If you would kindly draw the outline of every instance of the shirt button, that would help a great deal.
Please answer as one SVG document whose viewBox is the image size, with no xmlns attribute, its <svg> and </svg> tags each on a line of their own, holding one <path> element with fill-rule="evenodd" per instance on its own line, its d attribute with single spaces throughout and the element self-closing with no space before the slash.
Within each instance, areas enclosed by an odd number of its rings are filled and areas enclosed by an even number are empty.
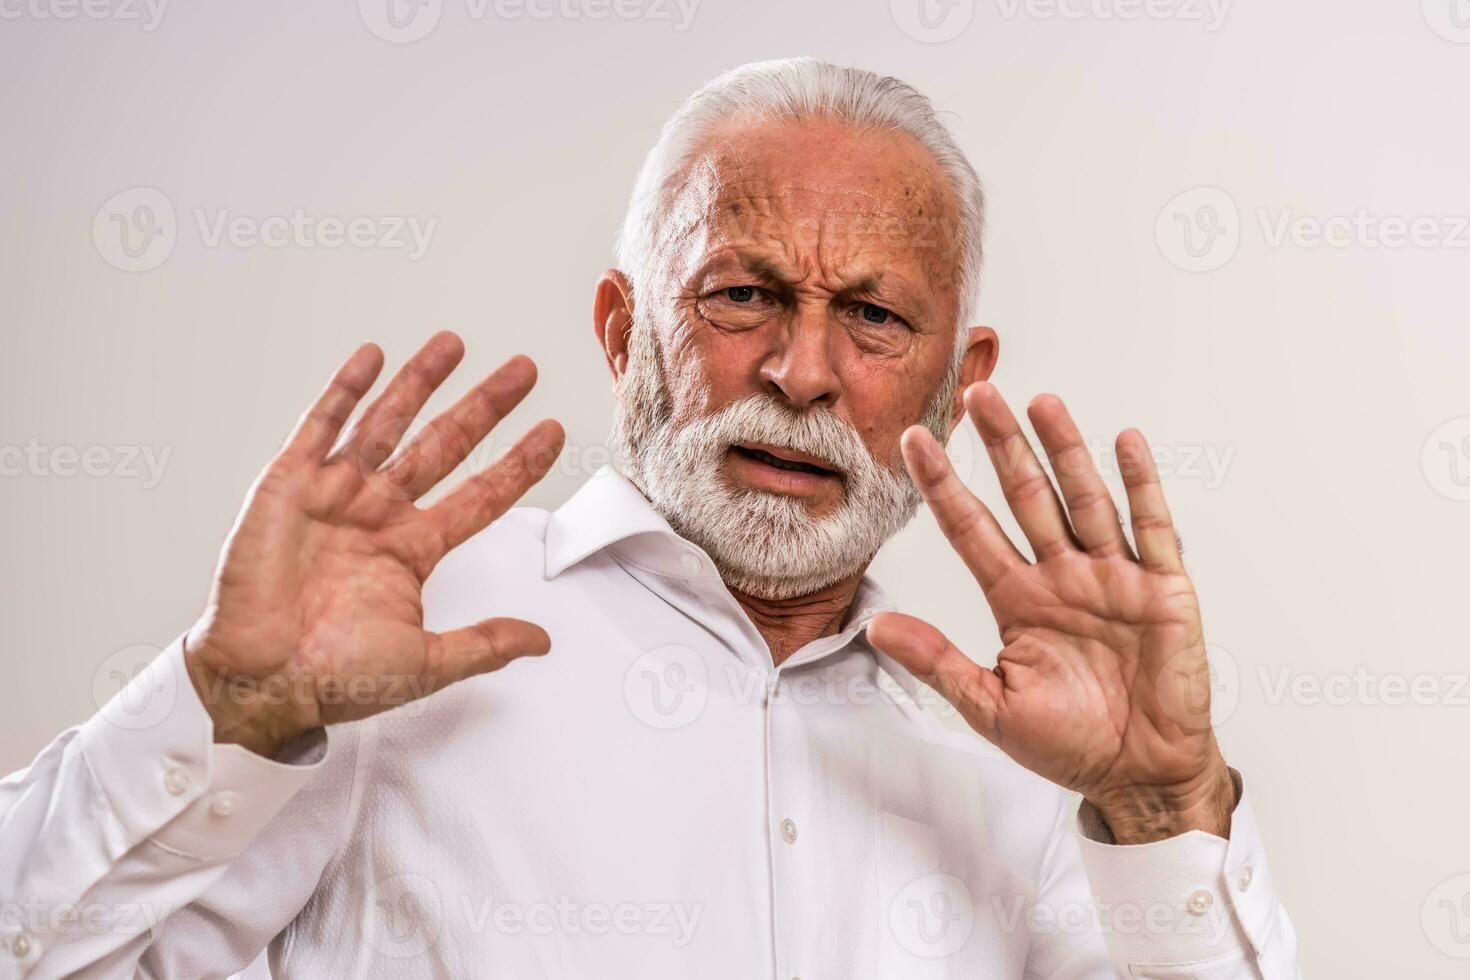
<svg viewBox="0 0 1470 980">
<path fill-rule="evenodd" d="M 1204 915 L 1213 905 L 1213 895 L 1209 892 L 1202 889 L 1193 893 L 1189 898 L 1187 905 L 1188 911 L 1194 915 Z"/>
<path fill-rule="evenodd" d="M 164 786 L 168 793 L 175 796 L 179 796 L 186 792 L 190 784 L 190 778 L 188 772 L 179 766 L 169 766 L 166 770 L 164 776 Z"/>
<path fill-rule="evenodd" d="M 1241 871 L 1238 878 L 1238 887 L 1243 892 L 1249 888 L 1254 879 L 1253 868 L 1249 865 L 1245 865 Z"/>
<path fill-rule="evenodd" d="M 780 825 L 781 835 L 787 844 L 794 844 L 798 836 L 797 828 L 794 822 L 789 818 L 783 820 Z"/>
<path fill-rule="evenodd" d="M 226 790 L 215 794 L 211 801 L 210 810 L 215 816 L 228 817 L 234 813 L 239 801 L 239 794 L 235 792 Z"/>
<path fill-rule="evenodd" d="M 14 938 L 11 943 L 11 948 L 14 956 L 19 959 L 24 959 L 28 957 L 32 951 L 33 945 L 31 940 L 26 934 L 22 933 Z"/>
</svg>

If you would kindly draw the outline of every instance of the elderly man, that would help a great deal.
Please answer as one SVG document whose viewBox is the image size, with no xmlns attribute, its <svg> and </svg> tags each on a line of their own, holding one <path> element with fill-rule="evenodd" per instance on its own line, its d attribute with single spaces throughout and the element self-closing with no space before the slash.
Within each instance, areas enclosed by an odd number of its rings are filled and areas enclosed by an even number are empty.
<svg viewBox="0 0 1470 980">
<path fill-rule="evenodd" d="M 1055 487 L 995 387 L 996 333 L 971 324 L 981 256 L 982 195 L 974 172 L 921 95 L 899 81 L 805 59 L 745 66 L 701 89 L 669 121 L 639 176 L 614 269 L 597 284 L 593 327 L 614 379 L 616 461 L 555 512 L 508 508 L 550 468 L 564 438 L 556 422 L 539 422 L 501 459 L 427 507 L 416 506 L 531 389 L 536 369 L 515 357 L 412 436 L 408 424 L 463 356 L 453 334 L 434 336 L 353 420 L 384 359 L 371 344 L 350 356 L 256 483 L 224 550 L 207 609 L 195 625 L 111 704 L 0 786 L 0 895 L 9 908 L 0 977 L 209 977 L 253 967 L 286 977 L 1108 978 L 1295 978 L 1295 935 L 1275 893 L 1242 779 L 1226 766 L 1210 728 L 1200 614 L 1144 438 L 1135 430 L 1119 436 L 1132 541 L 1062 402 L 1044 395 L 1028 411 L 1056 475 Z M 880 545 L 912 517 L 921 494 L 973 575 L 1001 630 L 997 667 L 980 667 L 931 626 L 892 611 L 864 572 Z M 1027 558 L 953 471 L 940 445 L 967 414 L 981 435 L 1033 557 Z M 551 652 L 544 661 L 486 677 L 515 658 Z"/>
</svg>

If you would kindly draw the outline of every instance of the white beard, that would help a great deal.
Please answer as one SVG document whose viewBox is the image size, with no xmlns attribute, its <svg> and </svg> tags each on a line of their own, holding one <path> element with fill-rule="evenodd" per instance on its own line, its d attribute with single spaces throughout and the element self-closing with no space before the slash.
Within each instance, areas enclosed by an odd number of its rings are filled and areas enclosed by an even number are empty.
<svg viewBox="0 0 1470 980">
<path fill-rule="evenodd" d="M 634 482 L 676 532 L 705 550 L 730 588 L 754 597 L 776 600 L 808 595 L 863 570 L 881 545 L 911 519 L 921 499 L 899 458 L 884 466 L 874 458 L 855 429 L 827 409 L 797 411 L 773 395 L 754 395 L 682 425 L 674 425 L 663 359 L 649 323 L 638 323 L 631 332 L 628 367 L 618 387 L 610 442 L 618 468 Z M 808 453 L 837 467 L 843 474 L 844 499 L 832 513 L 816 518 L 797 497 L 730 486 L 719 472 L 730 446 L 739 443 L 763 443 Z M 948 414 L 959 375 L 960 354 L 921 422 L 943 443 Z"/>
</svg>

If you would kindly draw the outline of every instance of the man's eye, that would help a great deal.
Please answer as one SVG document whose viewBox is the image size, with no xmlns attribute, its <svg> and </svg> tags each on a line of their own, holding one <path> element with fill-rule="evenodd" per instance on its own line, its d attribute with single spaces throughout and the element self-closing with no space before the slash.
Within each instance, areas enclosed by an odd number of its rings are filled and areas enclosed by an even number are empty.
<svg viewBox="0 0 1470 980">
<path fill-rule="evenodd" d="M 746 285 L 727 288 L 725 291 L 727 298 L 736 303 L 747 303 L 755 298 L 755 287 Z"/>
<path fill-rule="evenodd" d="M 876 324 L 887 324 L 892 316 L 889 310 L 871 303 L 865 303 L 862 307 L 862 315 L 865 321 Z"/>
</svg>

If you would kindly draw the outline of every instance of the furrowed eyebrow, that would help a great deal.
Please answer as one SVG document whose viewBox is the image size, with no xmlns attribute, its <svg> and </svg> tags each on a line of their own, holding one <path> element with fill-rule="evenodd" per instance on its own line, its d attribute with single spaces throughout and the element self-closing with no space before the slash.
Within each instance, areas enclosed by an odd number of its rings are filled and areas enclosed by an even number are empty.
<svg viewBox="0 0 1470 980">
<path fill-rule="evenodd" d="M 741 267 L 747 272 L 768 281 L 786 284 L 794 284 L 795 280 L 787 271 L 775 262 L 765 257 L 736 254 Z"/>
<path fill-rule="evenodd" d="M 912 311 L 921 311 L 925 305 L 920 298 L 908 287 L 895 278 L 878 274 L 861 277 L 845 287 L 840 294 L 848 297 L 863 296 L 870 297 L 881 305 L 886 303 L 905 308 Z"/>
<path fill-rule="evenodd" d="M 880 305 L 892 305 L 899 314 L 908 318 L 921 317 L 927 313 L 928 305 L 902 277 L 878 271 L 866 273 L 844 283 L 835 295 L 850 298 L 861 296 L 869 297 Z M 734 248 L 710 260 L 700 275 L 701 280 L 716 275 L 716 269 L 728 270 L 732 262 L 744 273 L 769 284 L 775 284 L 789 288 L 799 285 L 801 278 L 792 275 L 790 270 L 771 258 Z"/>
<path fill-rule="evenodd" d="M 734 268 L 744 274 L 768 284 L 779 284 L 788 287 L 796 283 L 787 270 L 768 258 L 732 250 L 712 258 L 706 262 L 697 276 L 695 281 L 704 281 L 718 275 L 728 274 Z"/>
</svg>

